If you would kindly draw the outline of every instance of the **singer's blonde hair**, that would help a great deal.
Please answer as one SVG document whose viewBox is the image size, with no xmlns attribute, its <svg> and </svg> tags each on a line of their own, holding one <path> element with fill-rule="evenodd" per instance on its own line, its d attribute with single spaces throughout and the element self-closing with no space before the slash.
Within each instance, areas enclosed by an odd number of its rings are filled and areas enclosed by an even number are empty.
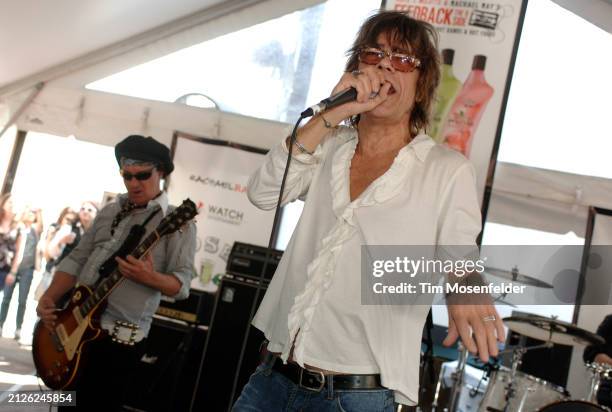
<svg viewBox="0 0 612 412">
<path fill-rule="evenodd" d="M 345 67 L 347 72 L 357 70 L 359 63 L 358 56 L 360 49 L 376 45 L 380 34 L 387 35 L 390 43 L 407 49 L 421 60 L 421 64 L 418 69 L 419 77 L 417 82 L 416 99 L 410 117 L 409 126 L 411 133 L 415 135 L 428 126 L 435 95 L 440 79 L 440 60 L 437 48 L 438 38 L 435 28 L 431 25 L 425 22 L 411 18 L 407 14 L 396 11 L 382 11 L 368 18 L 362 25 L 351 48 L 347 53 L 348 59 Z M 352 125 L 357 126 L 359 119 L 359 114 L 350 119 Z"/>
</svg>

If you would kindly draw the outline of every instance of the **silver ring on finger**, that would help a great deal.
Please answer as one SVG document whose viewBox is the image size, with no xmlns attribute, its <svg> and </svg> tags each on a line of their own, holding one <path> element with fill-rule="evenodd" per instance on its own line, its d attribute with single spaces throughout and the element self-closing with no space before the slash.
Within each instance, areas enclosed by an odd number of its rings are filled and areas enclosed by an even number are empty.
<svg viewBox="0 0 612 412">
<path fill-rule="evenodd" d="M 496 320 L 496 316 L 492 315 L 488 316 L 486 316 L 481 319 L 485 322 L 489 322 L 494 321 Z"/>
<path fill-rule="evenodd" d="M 356 69 L 357 70 L 353 70 L 351 73 L 354 77 L 358 77 L 360 75 L 364 73 L 360 70 Z"/>
</svg>

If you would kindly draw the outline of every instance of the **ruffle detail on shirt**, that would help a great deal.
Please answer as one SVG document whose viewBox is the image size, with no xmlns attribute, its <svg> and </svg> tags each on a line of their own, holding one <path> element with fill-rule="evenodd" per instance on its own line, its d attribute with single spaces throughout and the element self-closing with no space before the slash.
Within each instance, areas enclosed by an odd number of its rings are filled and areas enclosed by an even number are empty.
<svg viewBox="0 0 612 412">
<path fill-rule="evenodd" d="M 288 317 L 289 334 L 291 341 L 282 354 L 282 359 L 286 360 L 291 349 L 291 343 L 299 330 L 300 332 L 295 343 L 296 348 L 301 347 L 301 341 L 305 333 L 309 331 L 314 312 L 323 294 L 330 287 L 335 267 L 335 263 L 344 243 L 350 238 L 355 230 L 354 226 L 348 224 L 343 218 L 339 218 L 331 229 L 328 235 L 322 240 L 319 254 L 307 267 L 307 279 L 304 291 L 296 297 Z"/>
<path fill-rule="evenodd" d="M 358 198 L 351 202 L 349 182 L 350 176 L 350 163 L 355 151 L 357 143 L 356 132 L 352 132 L 338 138 L 345 138 L 344 142 L 339 142 L 340 146 L 333 155 L 331 170 L 332 207 L 337 218 L 335 223 L 321 243 L 315 258 L 307 267 L 307 278 L 304 291 L 296 297 L 288 316 L 288 325 L 290 341 L 280 357 L 286 362 L 293 343 L 295 344 L 294 360 L 302 364 L 303 336 L 310 330 L 312 318 L 323 294 L 330 286 L 338 257 L 343 245 L 350 239 L 356 229 L 354 218 L 355 209 L 362 206 L 369 206 L 389 200 L 400 192 L 404 183 L 411 164 L 410 156 L 413 149 L 409 144 L 400 150 L 389 169 L 369 186 Z"/>
</svg>

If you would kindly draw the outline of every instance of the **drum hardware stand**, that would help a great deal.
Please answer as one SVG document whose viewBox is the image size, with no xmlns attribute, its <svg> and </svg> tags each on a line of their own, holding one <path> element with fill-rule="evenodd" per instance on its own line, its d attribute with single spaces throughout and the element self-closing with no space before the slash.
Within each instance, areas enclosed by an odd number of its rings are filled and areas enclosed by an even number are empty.
<svg viewBox="0 0 612 412">
<path fill-rule="evenodd" d="M 515 395 L 515 391 L 514 384 L 516 373 L 518 368 L 522 362 L 522 358 L 527 349 L 523 347 L 519 347 L 518 349 L 512 349 L 512 359 L 510 376 L 510 380 L 508 384 L 505 389 L 506 389 L 505 393 L 506 405 L 503 410 L 504 412 L 508 409 L 509 402 Z M 524 396 L 521 402 L 521 408 L 524 402 L 525 398 Z"/>
<path fill-rule="evenodd" d="M 467 348 L 460 342 L 458 343 L 459 357 L 457 367 L 455 371 L 452 375 L 453 382 L 453 386 L 451 392 L 451 397 L 448 410 L 450 412 L 455 412 L 458 405 L 458 401 L 460 395 L 465 373 L 465 368 L 469 354 Z"/>
<path fill-rule="evenodd" d="M 585 365 L 591 376 L 588 401 L 593 403 L 597 403 L 597 394 L 602 378 L 606 379 L 610 379 L 612 372 L 612 366 L 594 362 L 592 363 L 588 363 Z"/>
<path fill-rule="evenodd" d="M 500 352 L 498 356 L 507 353 L 512 353 L 512 357 L 510 377 L 510 381 L 506 388 L 506 393 L 505 397 L 506 401 L 506 407 L 504 408 L 504 412 L 508 409 L 509 402 L 515 395 L 515 378 L 518 368 L 522 362 L 522 358 L 527 351 L 535 349 L 549 348 L 553 347 L 553 342 L 550 340 L 542 344 L 529 347 L 524 347 L 524 342 L 517 348 L 510 349 Z M 524 393 L 519 405 L 518 410 L 519 412 L 523 409 L 528 393 L 536 390 L 528 387 L 528 390 Z"/>
<path fill-rule="evenodd" d="M 432 412 L 437 412 L 438 410 L 438 400 L 440 393 L 443 380 L 442 371 L 441 371 L 439 375 L 434 394 L 434 397 L 432 403 Z"/>
</svg>

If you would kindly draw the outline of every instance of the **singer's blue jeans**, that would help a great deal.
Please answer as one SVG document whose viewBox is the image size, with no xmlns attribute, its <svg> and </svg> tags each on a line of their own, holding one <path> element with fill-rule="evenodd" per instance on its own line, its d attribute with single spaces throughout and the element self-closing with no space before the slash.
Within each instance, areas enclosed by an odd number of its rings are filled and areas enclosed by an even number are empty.
<svg viewBox="0 0 612 412">
<path fill-rule="evenodd" d="M 381 412 L 394 412 L 394 400 L 393 391 L 387 389 L 365 390 L 334 390 L 330 397 L 326 388 L 319 392 L 315 392 L 301 388 L 281 374 L 272 370 L 270 365 L 261 364 L 252 375 L 232 409 L 233 412 L 283 412 L 287 411 L 320 412 L 370 412 L 374 411 Z"/>
</svg>

